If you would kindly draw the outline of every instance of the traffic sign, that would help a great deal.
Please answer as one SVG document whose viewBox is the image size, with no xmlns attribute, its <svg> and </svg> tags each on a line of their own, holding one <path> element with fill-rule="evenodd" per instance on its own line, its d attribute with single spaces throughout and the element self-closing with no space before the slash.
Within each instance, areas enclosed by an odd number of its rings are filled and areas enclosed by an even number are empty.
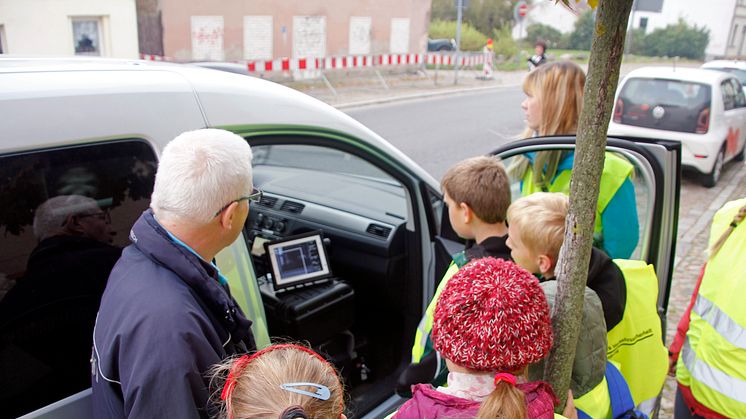
<svg viewBox="0 0 746 419">
<path fill-rule="evenodd" d="M 522 1 L 517 2 L 514 8 L 514 20 L 518 22 L 522 21 L 526 16 L 527 15 L 529 10 L 529 6 L 527 2 L 522 0 Z"/>
</svg>

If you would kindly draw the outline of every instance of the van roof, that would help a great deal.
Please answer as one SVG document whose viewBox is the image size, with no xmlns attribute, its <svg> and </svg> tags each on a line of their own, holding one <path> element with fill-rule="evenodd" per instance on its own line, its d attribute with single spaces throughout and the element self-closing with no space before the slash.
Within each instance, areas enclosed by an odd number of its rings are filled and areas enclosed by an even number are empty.
<svg viewBox="0 0 746 419">
<path fill-rule="evenodd" d="M 1 128 L 0 154 L 34 148 L 59 146 L 99 140 L 103 138 L 142 138 L 152 143 L 157 151 L 178 134 L 187 130 L 208 127 L 219 127 L 250 131 L 255 127 L 291 127 L 342 133 L 357 138 L 372 147 L 394 156 L 423 179 L 433 179 L 408 157 L 372 131 L 344 113 L 314 98 L 284 86 L 254 77 L 179 64 L 134 60 L 80 57 L 24 57 L 2 56 L 0 60 L 0 113 L 12 123 Z"/>
</svg>

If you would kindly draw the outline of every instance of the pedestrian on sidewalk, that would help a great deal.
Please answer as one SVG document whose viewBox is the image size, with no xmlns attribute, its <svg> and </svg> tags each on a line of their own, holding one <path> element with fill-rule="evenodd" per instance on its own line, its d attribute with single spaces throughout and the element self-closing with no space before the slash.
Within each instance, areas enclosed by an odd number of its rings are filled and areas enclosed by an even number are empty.
<svg viewBox="0 0 746 419">
<path fill-rule="evenodd" d="M 520 137 L 527 138 L 555 135 L 573 136 L 577 133 L 578 121 L 583 101 L 583 92 L 586 76 L 578 65 L 568 61 L 545 64 L 529 74 L 524 81 L 523 89 L 527 97 L 521 104 L 526 116 L 526 128 Z M 634 173 L 634 166 L 618 154 L 606 152 L 600 187 L 594 231 L 594 245 L 604 251 L 612 258 L 630 258 L 637 244 L 639 237 L 638 217 L 634 187 L 631 179 Z M 526 196 L 536 192 L 561 192 L 569 196 L 570 182 L 574 160 L 574 151 L 547 150 L 527 153 L 514 159 L 508 170 L 512 178 L 520 180 L 521 195 Z"/>
<path fill-rule="evenodd" d="M 534 45 L 534 50 L 535 54 L 527 59 L 529 68 L 529 72 L 534 70 L 541 65 L 545 64 L 548 61 L 545 54 L 546 50 L 546 43 L 540 40 L 537 40 Z"/>
<path fill-rule="evenodd" d="M 746 417 L 746 381 L 744 375 L 746 364 L 746 308 L 743 302 L 744 297 L 746 261 L 746 197 L 725 204 L 713 217 L 709 241 L 709 258 L 701 273 L 690 303 L 679 324 L 676 337 L 669 350 L 671 357 L 671 374 L 675 373 L 678 385 L 675 403 L 675 415 L 676 419 L 705 418 Z"/>
</svg>

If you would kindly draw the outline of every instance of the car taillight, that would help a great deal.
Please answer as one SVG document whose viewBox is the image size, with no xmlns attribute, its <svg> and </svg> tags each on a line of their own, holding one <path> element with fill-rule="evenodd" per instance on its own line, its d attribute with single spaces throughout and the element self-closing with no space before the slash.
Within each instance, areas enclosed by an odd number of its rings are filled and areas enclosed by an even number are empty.
<svg viewBox="0 0 746 419">
<path fill-rule="evenodd" d="M 618 123 L 622 123 L 622 118 L 624 105 L 622 99 L 618 99 L 614 110 L 614 114 L 613 118 L 614 122 Z"/>
<path fill-rule="evenodd" d="M 706 134 L 709 128 L 710 116 L 710 109 L 705 107 L 699 114 L 697 120 L 697 124 L 695 132 L 698 134 Z"/>
</svg>

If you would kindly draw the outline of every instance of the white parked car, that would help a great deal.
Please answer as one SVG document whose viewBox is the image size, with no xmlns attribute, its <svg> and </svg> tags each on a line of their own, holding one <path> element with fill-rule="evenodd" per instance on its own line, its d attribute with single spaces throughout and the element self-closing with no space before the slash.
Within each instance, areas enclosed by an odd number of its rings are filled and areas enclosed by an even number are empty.
<svg viewBox="0 0 746 419">
<path fill-rule="evenodd" d="M 714 60 L 703 64 L 701 67 L 702 68 L 726 72 L 730 73 L 738 78 L 742 85 L 743 85 L 746 93 L 746 61 L 730 60 Z"/>
<path fill-rule="evenodd" d="M 688 68 L 654 67 L 644 67 L 631 72 L 623 79 L 617 92 L 613 117 L 609 127 L 609 135 L 629 137 L 639 137 L 674 140 L 682 142 L 682 163 L 684 167 L 696 169 L 702 176 L 702 183 L 710 188 L 718 182 L 724 164 L 731 159 L 742 161 L 746 152 L 746 99 L 741 84 L 736 77 L 725 72 Z"/>
</svg>

